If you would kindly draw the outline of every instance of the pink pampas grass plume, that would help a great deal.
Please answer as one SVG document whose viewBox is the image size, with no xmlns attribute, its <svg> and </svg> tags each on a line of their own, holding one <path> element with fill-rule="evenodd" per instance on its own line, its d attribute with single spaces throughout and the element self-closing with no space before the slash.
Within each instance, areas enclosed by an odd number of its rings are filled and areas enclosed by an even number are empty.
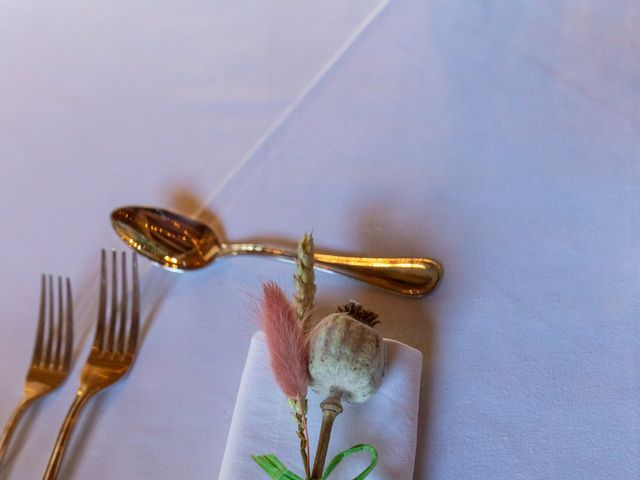
<svg viewBox="0 0 640 480">
<path fill-rule="evenodd" d="M 300 326 L 297 316 L 288 298 L 281 288 L 273 282 L 268 282 L 263 285 L 263 291 L 260 315 L 260 320 L 266 335 L 267 343 L 270 353 L 272 369 L 276 380 L 282 390 L 288 398 L 305 398 L 309 381 L 308 366 L 309 346 Z"/>
</svg>

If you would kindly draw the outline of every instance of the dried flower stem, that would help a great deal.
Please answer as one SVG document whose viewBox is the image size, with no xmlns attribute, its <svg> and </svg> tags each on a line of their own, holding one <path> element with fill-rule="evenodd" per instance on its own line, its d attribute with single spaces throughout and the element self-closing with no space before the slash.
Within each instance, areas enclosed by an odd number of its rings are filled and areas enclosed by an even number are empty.
<svg viewBox="0 0 640 480">
<path fill-rule="evenodd" d="M 263 293 L 260 314 L 261 323 L 265 333 L 271 361 L 271 365 L 276 381 L 286 396 L 295 421 L 297 425 L 297 435 L 300 441 L 300 453 L 308 479 L 310 470 L 309 451 L 309 442 L 307 426 L 307 389 L 309 380 L 308 367 L 308 340 L 302 330 L 302 326 L 286 294 L 275 283 L 269 282 L 263 286 Z"/>
<path fill-rule="evenodd" d="M 305 478 L 310 478 L 310 456 L 308 432 L 307 421 L 307 411 L 308 405 L 307 398 L 298 397 L 289 399 L 289 404 L 294 418 L 298 427 L 297 434 L 300 441 L 300 453 L 303 463 L 305 471 Z"/>
<path fill-rule="evenodd" d="M 296 270 L 294 278 L 296 293 L 294 297 L 294 307 L 304 333 L 307 334 L 311 329 L 311 313 L 313 309 L 315 293 L 316 291 L 314 269 L 314 244 L 312 234 L 305 234 L 298 245 L 296 263 Z"/>
<path fill-rule="evenodd" d="M 307 400 L 306 396 L 309 379 L 308 368 L 308 340 L 304 334 L 295 312 L 285 293 L 275 283 L 269 282 L 263 286 L 263 293 L 260 314 L 261 323 L 265 333 L 271 361 L 271 365 L 276 381 L 288 399 L 289 405 L 298 427 L 297 434 L 300 440 L 300 452 L 308 478 L 310 468 L 309 461 L 309 443 L 307 425 Z"/>
<path fill-rule="evenodd" d="M 312 234 L 305 234 L 298 245 L 296 263 L 296 270 L 294 278 L 296 293 L 294 297 L 293 306 L 303 333 L 305 336 L 310 329 L 311 315 L 316 289 L 314 281 L 314 247 Z M 298 397 L 293 404 L 294 416 L 298 425 L 298 436 L 300 440 L 300 452 L 304 465 L 306 478 L 310 478 L 310 446 L 307 423 L 307 397 Z"/>
</svg>

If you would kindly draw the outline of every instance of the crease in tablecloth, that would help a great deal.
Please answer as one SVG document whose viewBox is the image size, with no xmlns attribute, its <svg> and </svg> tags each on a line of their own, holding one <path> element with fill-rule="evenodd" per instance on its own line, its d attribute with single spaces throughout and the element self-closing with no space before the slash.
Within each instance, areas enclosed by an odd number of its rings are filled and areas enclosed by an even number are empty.
<svg viewBox="0 0 640 480">
<path fill-rule="evenodd" d="M 228 171 L 224 178 L 207 197 L 199 208 L 191 214 L 198 217 L 214 200 L 218 195 L 245 166 L 279 129 L 286 121 L 302 104 L 319 83 L 327 76 L 361 36 L 375 21 L 391 2 L 391 0 L 383 0 L 365 17 L 347 38 L 340 48 L 335 52 L 311 80 L 301 91 L 294 100 L 276 119 L 252 145 L 231 170 Z"/>
</svg>

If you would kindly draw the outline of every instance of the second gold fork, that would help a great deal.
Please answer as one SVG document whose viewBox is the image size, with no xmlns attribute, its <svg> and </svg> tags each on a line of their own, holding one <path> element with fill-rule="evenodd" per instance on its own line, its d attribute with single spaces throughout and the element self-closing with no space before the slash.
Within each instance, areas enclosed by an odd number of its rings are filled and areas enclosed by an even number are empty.
<svg viewBox="0 0 640 480">
<path fill-rule="evenodd" d="M 115 250 L 112 254 L 112 262 L 110 315 L 107 320 L 106 313 L 108 291 L 106 267 L 106 255 L 103 249 L 101 260 L 100 292 L 98 318 L 95 337 L 89 356 L 82 370 L 79 388 L 62 426 L 42 480 L 53 480 L 57 478 L 62 462 L 66 447 L 76 421 L 82 409 L 94 395 L 110 386 L 122 378 L 130 368 L 137 351 L 140 313 L 139 300 L 139 286 L 137 262 L 135 254 L 132 259 L 132 299 L 130 309 L 127 304 L 128 294 L 127 281 L 126 254 L 122 252 L 121 263 L 121 287 L 120 302 L 118 302 L 118 276 L 117 255 Z"/>
</svg>

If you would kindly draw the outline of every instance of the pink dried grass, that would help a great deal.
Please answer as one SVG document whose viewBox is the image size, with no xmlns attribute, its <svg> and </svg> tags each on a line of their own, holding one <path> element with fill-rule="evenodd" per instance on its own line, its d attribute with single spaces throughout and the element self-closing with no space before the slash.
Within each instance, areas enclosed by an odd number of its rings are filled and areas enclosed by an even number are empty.
<svg viewBox="0 0 640 480">
<path fill-rule="evenodd" d="M 263 285 L 263 292 L 260 313 L 260 320 L 266 335 L 267 343 L 270 353 L 272 369 L 277 382 L 288 398 L 305 398 L 309 381 L 308 367 L 309 351 L 309 344 L 303 333 L 296 314 L 288 298 L 281 288 L 273 282 L 268 282 Z"/>
</svg>

